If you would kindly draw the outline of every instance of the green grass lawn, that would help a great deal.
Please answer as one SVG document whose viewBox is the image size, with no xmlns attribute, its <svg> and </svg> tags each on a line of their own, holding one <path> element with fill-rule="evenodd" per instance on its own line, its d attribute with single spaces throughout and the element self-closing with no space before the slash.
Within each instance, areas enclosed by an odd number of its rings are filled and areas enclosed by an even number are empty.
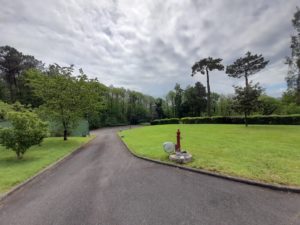
<svg viewBox="0 0 300 225">
<path fill-rule="evenodd" d="M 176 142 L 176 129 L 180 128 L 182 136 L 182 148 L 193 154 L 193 160 L 187 166 L 219 172 L 224 174 L 242 177 L 272 183 L 300 186 L 300 126 L 264 125 L 251 125 L 247 128 L 243 125 L 222 125 L 218 124 L 188 125 L 180 124 L 182 125 L 161 125 L 145 127 L 122 131 L 120 134 L 127 145 L 133 152 L 141 156 L 168 161 L 168 155 L 163 151 L 162 142 L 169 141 Z"/>
<path fill-rule="evenodd" d="M 7 191 L 14 186 L 24 181 L 32 176 L 44 168 L 48 166 L 64 156 L 68 154 L 93 138 L 92 135 L 88 137 L 69 137 L 67 141 L 63 141 L 62 137 L 56 137 L 46 138 L 43 142 L 41 146 L 35 146 L 28 150 L 25 154 L 23 159 L 21 160 L 16 159 L 16 155 L 15 152 L 6 149 L 0 145 L 0 194 Z"/>
</svg>

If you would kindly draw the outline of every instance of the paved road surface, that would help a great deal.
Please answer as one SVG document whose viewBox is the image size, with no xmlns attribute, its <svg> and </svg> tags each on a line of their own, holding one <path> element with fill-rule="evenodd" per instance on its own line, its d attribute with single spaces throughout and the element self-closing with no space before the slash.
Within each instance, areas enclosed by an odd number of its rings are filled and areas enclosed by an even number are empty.
<svg viewBox="0 0 300 225">
<path fill-rule="evenodd" d="M 97 137 L 83 150 L 56 168 L 37 179 L 2 202 L 0 208 L 0 225 L 7 225 L 147 225 L 155 225 L 159 224 L 170 225 L 190 225 L 194 224 L 201 225 L 300 225 L 300 194 L 290 194 L 242 184 L 152 163 L 136 158 L 128 153 L 116 135 L 117 128 L 96 130 Z"/>
</svg>

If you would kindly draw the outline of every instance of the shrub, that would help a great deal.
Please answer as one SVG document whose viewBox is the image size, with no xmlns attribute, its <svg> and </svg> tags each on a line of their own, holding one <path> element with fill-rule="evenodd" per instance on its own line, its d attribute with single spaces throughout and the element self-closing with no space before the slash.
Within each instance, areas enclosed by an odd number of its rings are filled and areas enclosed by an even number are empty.
<svg viewBox="0 0 300 225">
<path fill-rule="evenodd" d="M 151 121 L 151 125 L 155 125 L 170 124 L 179 124 L 180 120 L 181 119 L 175 118 L 169 118 L 171 119 L 167 119 L 155 120 Z"/>
<path fill-rule="evenodd" d="M 36 114 L 28 111 L 23 112 L 9 112 L 7 116 L 8 121 L 10 122 L 12 126 L 0 129 L 0 143 L 8 149 L 15 151 L 18 159 L 22 158 L 24 154 L 31 146 L 39 144 L 42 142 L 43 138 L 47 136 L 48 131 L 46 123 L 40 120 Z"/>
<path fill-rule="evenodd" d="M 168 124 L 177 124 L 181 122 L 181 123 L 186 124 L 244 124 L 244 117 L 242 116 L 215 116 L 211 117 L 187 117 L 179 119 L 177 118 L 159 120 L 155 120 L 151 122 L 151 125 Z M 293 115 L 272 115 L 264 116 L 260 115 L 250 116 L 248 118 L 248 123 L 251 124 L 272 124 L 277 125 L 275 124 L 290 125 L 300 125 L 300 114 L 297 114 Z"/>
</svg>

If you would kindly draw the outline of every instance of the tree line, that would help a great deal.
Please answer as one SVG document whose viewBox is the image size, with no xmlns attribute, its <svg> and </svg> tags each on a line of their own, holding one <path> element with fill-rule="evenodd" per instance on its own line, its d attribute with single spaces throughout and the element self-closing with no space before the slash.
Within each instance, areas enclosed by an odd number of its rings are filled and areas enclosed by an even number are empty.
<svg viewBox="0 0 300 225">
<path fill-rule="evenodd" d="M 199 81 L 193 86 L 189 86 L 184 90 L 177 83 L 174 89 L 167 94 L 165 106 L 168 117 L 175 117 L 180 118 L 190 116 L 221 116 L 244 115 L 246 127 L 247 125 L 247 117 L 251 114 L 260 114 L 264 115 L 279 114 L 300 114 L 300 11 L 298 7 L 292 22 L 293 26 L 295 30 L 295 34 L 291 36 L 291 55 L 286 58 L 286 64 L 288 64 L 289 70 L 286 78 L 288 89 L 282 94 L 281 98 L 276 98 L 266 95 L 259 83 L 254 83 L 249 80 L 250 76 L 254 75 L 266 67 L 269 61 L 264 59 L 263 54 L 253 54 L 249 51 L 243 56 L 237 59 L 230 65 L 224 66 L 221 58 L 214 58 L 210 57 L 204 58 L 194 63 L 192 67 L 192 77 L 199 73 L 206 76 L 206 88 Z M 210 82 L 210 73 L 215 70 L 224 71 L 230 77 L 238 79 L 244 79 L 245 86 L 234 86 L 235 94 L 226 96 L 215 93 L 211 93 Z"/>
<path fill-rule="evenodd" d="M 10 46 L 0 46 L 0 121 L 9 120 L 12 127 L 0 128 L 0 143 L 16 152 L 18 158 L 21 158 L 28 148 L 33 145 L 40 144 L 44 137 L 49 135 L 47 122 L 54 122 L 61 127 L 61 135 L 66 141 L 71 129 L 83 118 L 88 122 L 90 128 L 97 128 L 103 126 L 134 124 L 152 121 L 156 119 L 206 116 L 210 117 L 214 115 L 224 116 L 243 115 L 246 127 L 248 116 L 252 114 L 270 115 L 275 114 L 300 114 L 300 11 L 298 7 L 292 22 L 295 31 L 291 38 L 291 55 L 285 59 L 289 69 L 286 79 L 288 88 L 281 98 L 274 98 L 266 95 L 263 88 L 258 83 L 254 84 L 249 78 L 266 67 L 269 61 L 264 59 L 263 54 L 253 54 L 249 52 L 237 59 L 230 65 L 224 66 L 221 58 L 206 57 L 196 62 L 191 67 L 193 77 L 198 73 L 206 76 L 206 87 L 199 82 L 182 90 L 179 84 L 175 85 L 174 90 L 169 91 L 165 98 L 155 98 L 136 91 L 111 86 L 107 87 L 96 79 L 89 79 L 82 69 L 75 71 L 74 66 L 63 66 L 56 64 L 46 66 L 43 62 L 30 55 L 25 54 Z M 210 73 L 216 70 L 223 71 L 230 77 L 238 79 L 244 79 L 245 86 L 234 86 L 235 93 L 227 96 L 212 92 L 210 86 Z"/>
<path fill-rule="evenodd" d="M 158 117 L 160 100 L 136 91 L 111 86 L 107 87 L 96 79 L 89 79 L 82 69 L 76 72 L 73 65 L 64 67 L 57 64 L 46 66 L 40 61 L 33 56 L 25 55 L 14 48 L 9 46 L 2 46 L 0 49 L 0 85 L 1 89 L 0 96 L 1 101 L 11 104 L 18 102 L 28 108 L 33 108 L 42 117 L 48 120 L 60 121 L 64 130 L 66 136 L 70 127 L 74 126 L 79 118 L 84 118 L 88 121 L 91 128 L 95 128 L 103 126 L 131 124 L 135 124 L 149 121 Z"/>
<path fill-rule="evenodd" d="M 207 116 L 218 115 L 222 116 L 239 115 L 244 115 L 247 123 L 247 116 L 251 114 L 261 114 L 265 115 L 276 114 L 291 114 L 300 113 L 300 13 L 298 7 L 292 22 L 296 32 L 291 38 L 291 55 L 285 59 L 289 67 L 289 71 L 286 78 L 288 89 L 280 98 L 274 98 L 265 94 L 263 88 L 258 84 L 251 82 L 250 77 L 265 68 L 269 61 L 264 59 L 263 54 L 255 54 L 248 52 L 243 56 L 236 59 L 231 65 L 223 66 L 221 58 L 214 58 L 210 57 L 202 59 L 194 63 L 191 68 L 191 73 L 193 77 L 199 73 L 205 75 L 207 81 L 205 86 L 199 82 L 184 89 L 178 84 L 163 98 L 157 98 L 135 91 L 111 86 L 107 87 L 96 79 L 89 79 L 82 69 L 76 72 L 73 65 L 65 67 L 55 64 L 46 66 L 43 62 L 30 55 L 25 54 L 10 46 L 0 46 L 0 100 L 10 104 L 18 102 L 28 108 L 32 108 L 43 117 L 60 122 L 66 136 L 68 130 L 78 122 L 78 117 L 87 119 L 91 128 L 96 128 L 102 126 L 130 124 L 135 124 L 163 118 L 194 116 Z M 228 76 L 238 79 L 244 79 L 245 86 L 234 86 L 235 91 L 234 95 L 224 95 L 211 92 L 210 76 L 215 70 L 224 71 Z"/>
</svg>

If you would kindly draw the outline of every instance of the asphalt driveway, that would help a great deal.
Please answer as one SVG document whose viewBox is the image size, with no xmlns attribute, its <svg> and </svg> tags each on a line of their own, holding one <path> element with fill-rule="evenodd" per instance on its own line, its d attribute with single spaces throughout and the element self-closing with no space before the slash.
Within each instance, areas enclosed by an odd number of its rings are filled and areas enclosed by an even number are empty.
<svg viewBox="0 0 300 225">
<path fill-rule="evenodd" d="M 148 162 L 134 157 L 126 150 L 116 134 L 119 128 L 108 128 L 95 131 L 97 137 L 81 151 L 54 169 L 39 177 L 0 203 L 0 225 L 7 225 L 145 225 L 156 225 L 160 224 L 169 225 L 190 225 L 194 224 L 201 225 L 300 225 L 300 194 L 285 193 L 225 180 Z"/>
</svg>

